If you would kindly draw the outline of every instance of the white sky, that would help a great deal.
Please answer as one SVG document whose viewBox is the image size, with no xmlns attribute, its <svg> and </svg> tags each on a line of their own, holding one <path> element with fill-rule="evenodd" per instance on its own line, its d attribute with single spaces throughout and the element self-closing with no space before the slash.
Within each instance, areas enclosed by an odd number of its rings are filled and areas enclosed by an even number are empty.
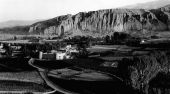
<svg viewBox="0 0 170 94">
<path fill-rule="evenodd" d="M 132 5 L 138 3 L 142 3 L 146 2 L 153 1 L 155 0 L 0 0 L 0 22 L 11 20 L 29 20 L 42 19 L 46 19 L 55 17 L 61 15 L 71 14 L 75 14 L 79 12 L 90 11 L 96 10 L 103 9 L 115 8 L 124 6 L 128 5 Z"/>
</svg>

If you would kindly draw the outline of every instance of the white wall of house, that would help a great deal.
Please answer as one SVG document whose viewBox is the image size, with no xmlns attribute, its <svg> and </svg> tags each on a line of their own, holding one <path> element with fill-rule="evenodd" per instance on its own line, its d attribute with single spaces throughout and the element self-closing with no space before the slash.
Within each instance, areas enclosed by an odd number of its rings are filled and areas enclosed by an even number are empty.
<svg viewBox="0 0 170 94">
<path fill-rule="evenodd" d="M 58 60 L 69 59 L 71 57 L 68 55 L 64 52 L 48 53 L 46 53 L 40 52 L 39 55 L 39 59 L 47 59 Z"/>
<path fill-rule="evenodd" d="M 39 59 L 48 59 L 55 60 L 56 59 L 56 55 L 53 53 L 46 53 L 40 52 L 39 55 Z"/>
<path fill-rule="evenodd" d="M 66 53 L 56 53 L 56 60 L 62 60 L 66 58 Z"/>
</svg>

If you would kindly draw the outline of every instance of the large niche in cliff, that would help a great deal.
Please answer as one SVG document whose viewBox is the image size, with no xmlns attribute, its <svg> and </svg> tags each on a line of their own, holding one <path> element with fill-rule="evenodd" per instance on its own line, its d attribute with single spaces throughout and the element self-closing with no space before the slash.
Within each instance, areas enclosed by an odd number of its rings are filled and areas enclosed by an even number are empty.
<svg viewBox="0 0 170 94">
<path fill-rule="evenodd" d="M 60 33 L 57 35 L 62 36 L 64 35 L 64 30 L 65 32 L 64 27 L 65 26 L 61 26 L 59 32 Z"/>
</svg>

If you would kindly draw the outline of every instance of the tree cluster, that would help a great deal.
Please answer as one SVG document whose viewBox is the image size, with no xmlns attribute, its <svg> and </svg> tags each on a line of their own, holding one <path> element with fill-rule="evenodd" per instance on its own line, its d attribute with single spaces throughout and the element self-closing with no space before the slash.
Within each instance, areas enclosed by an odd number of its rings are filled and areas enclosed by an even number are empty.
<svg viewBox="0 0 170 94">
<path fill-rule="evenodd" d="M 110 35 L 105 36 L 104 39 L 105 43 L 108 44 L 124 44 L 128 38 L 129 39 L 131 36 L 129 34 L 121 32 L 114 32 L 113 34 L 109 36 Z"/>
<path fill-rule="evenodd" d="M 124 59 L 120 62 L 119 63 L 120 74 L 124 80 L 134 88 L 139 90 L 144 93 L 149 94 L 150 94 L 148 89 L 152 87 L 149 86 L 149 82 L 153 79 L 159 74 L 157 73 L 168 73 L 170 68 L 170 64 L 168 63 L 168 59 L 166 53 L 163 51 L 154 51 L 150 53 L 151 54 L 140 56 L 136 56 L 132 58 L 134 59 Z"/>
</svg>

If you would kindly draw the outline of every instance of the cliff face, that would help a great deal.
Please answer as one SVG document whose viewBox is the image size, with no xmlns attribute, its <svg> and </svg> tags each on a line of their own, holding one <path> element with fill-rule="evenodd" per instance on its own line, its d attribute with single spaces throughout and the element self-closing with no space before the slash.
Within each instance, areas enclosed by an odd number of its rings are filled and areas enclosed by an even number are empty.
<svg viewBox="0 0 170 94">
<path fill-rule="evenodd" d="M 170 29 L 170 5 L 157 9 L 150 10 L 138 9 L 112 9 L 95 11 L 87 12 L 89 13 L 82 12 L 75 15 L 67 15 L 61 16 L 48 20 L 40 22 L 38 22 L 30 26 L 30 28 L 29 32 L 41 34 L 46 34 L 53 35 L 51 34 L 59 35 L 64 33 L 65 34 L 71 34 L 75 35 L 75 34 L 98 35 L 105 35 L 111 33 L 115 31 L 120 32 L 128 32 L 137 31 L 141 32 L 146 31 L 165 31 Z"/>
</svg>

